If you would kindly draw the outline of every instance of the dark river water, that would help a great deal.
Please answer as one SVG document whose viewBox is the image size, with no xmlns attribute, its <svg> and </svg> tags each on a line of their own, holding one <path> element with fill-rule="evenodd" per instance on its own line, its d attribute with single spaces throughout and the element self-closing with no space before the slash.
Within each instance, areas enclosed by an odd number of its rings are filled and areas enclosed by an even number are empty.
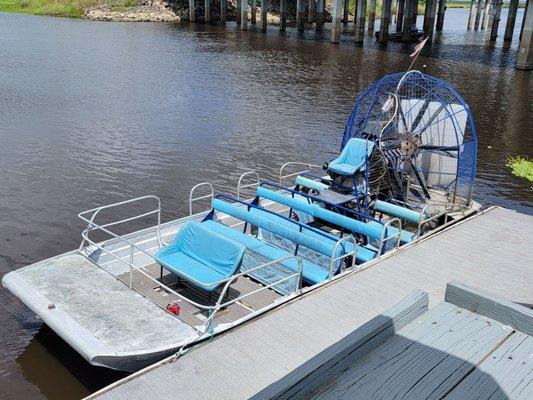
<svg viewBox="0 0 533 400">
<path fill-rule="evenodd" d="M 0 275 L 79 246 L 82 226 L 75 214 L 88 208 L 150 193 L 162 196 L 165 220 L 183 214 L 182 202 L 195 182 L 212 181 L 219 190 L 232 191 L 241 172 L 256 169 L 264 176 L 272 176 L 285 160 L 303 160 L 320 163 L 338 152 L 344 123 L 360 90 L 385 74 L 406 69 L 412 45 L 392 44 L 386 50 L 368 39 L 364 47 L 355 47 L 350 36 L 345 36 L 340 46 L 330 45 L 327 33 L 317 36 L 311 31 L 300 37 L 292 30 L 282 37 L 274 27 L 267 33 L 238 31 L 232 23 L 226 27 L 159 24 L 105 23 L 0 13 Z M 533 73 L 514 70 L 518 34 L 510 46 L 504 46 L 500 39 L 494 47 L 483 46 L 482 33 L 466 32 L 467 10 L 447 10 L 445 32 L 421 55 L 417 67 L 454 85 L 471 106 L 479 134 L 478 175 L 474 194 L 480 203 L 494 203 L 533 215 L 532 184 L 513 176 L 504 165 L 507 154 L 533 156 Z M 90 366 L 5 290 L 0 288 L 0 399 L 44 398 L 61 399 L 81 397 L 123 376 Z M 507 13 L 503 11 L 501 30 Z"/>
</svg>

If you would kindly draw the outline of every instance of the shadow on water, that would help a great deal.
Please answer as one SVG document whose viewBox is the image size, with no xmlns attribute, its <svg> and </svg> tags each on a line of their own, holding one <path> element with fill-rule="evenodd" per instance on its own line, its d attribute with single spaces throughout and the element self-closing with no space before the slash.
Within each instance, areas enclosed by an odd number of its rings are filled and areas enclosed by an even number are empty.
<svg viewBox="0 0 533 400">
<path fill-rule="evenodd" d="M 127 376 L 127 373 L 94 366 L 90 364 L 47 326 L 44 324 L 17 359 L 24 377 L 30 382 L 38 386 L 42 395 L 49 399 L 74 398 L 83 397 Z M 50 379 L 51 370 L 60 375 Z"/>
</svg>

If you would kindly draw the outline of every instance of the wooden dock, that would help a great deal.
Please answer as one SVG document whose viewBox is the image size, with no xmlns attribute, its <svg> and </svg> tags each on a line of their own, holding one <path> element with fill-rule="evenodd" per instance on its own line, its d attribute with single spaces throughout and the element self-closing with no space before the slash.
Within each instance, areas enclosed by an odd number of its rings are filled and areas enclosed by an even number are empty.
<svg viewBox="0 0 533 400">
<path fill-rule="evenodd" d="M 164 362 L 133 375 L 89 397 L 118 400 L 187 398 L 240 399 L 249 398 L 265 391 L 292 371 L 299 371 L 302 375 L 314 367 L 309 362 L 344 339 L 367 322 L 394 306 L 417 288 L 429 293 L 430 306 L 443 301 L 446 286 L 449 281 L 458 281 L 532 308 L 533 302 L 533 267 L 530 254 L 533 243 L 533 217 L 500 208 L 493 208 L 416 243 L 389 257 L 378 260 L 363 270 L 340 278 L 262 317 L 221 336 L 209 343 L 192 351 L 173 362 Z"/>
</svg>

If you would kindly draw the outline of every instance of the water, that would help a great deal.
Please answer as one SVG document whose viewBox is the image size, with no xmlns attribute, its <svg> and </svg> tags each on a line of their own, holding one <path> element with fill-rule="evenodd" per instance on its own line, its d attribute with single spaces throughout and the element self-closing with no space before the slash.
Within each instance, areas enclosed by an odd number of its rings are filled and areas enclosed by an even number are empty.
<svg viewBox="0 0 533 400">
<path fill-rule="evenodd" d="M 259 32 L 241 32 L 229 23 L 228 28 L 165 24 L 137 24 L 105 23 L 0 13 L 0 275 L 78 246 L 82 226 L 75 216 L 80 210 L 149 193 L 162 196 L 166 219 L 185 213 L 180 207 L 191 186 L 202 181 L 213 181 L 219 190 L 232 191 L 241 172 L 255 168 L 265 176 L 273 176 L 285 160 L 305 160 L 319 163 L 332 157 L 338 151 L 343 125 L 359 91 L 382 75 L 407 68 L 412 45 L 391 44 L 386 52 L 371 39 L 360 49 L 347 37 L 340 46 L 329 45 L 327 33 L 318 36 L 309 31 L 302 41 L 293 30 L 281 38 L 274 27 L 265 35 Z M 482 33 L 466 33 L 467 11 L 449 9 L 446 18 L 446 32 L 432 45 L 427 57 L 421 57 L 419 67 L 453 84 L 471 105 L 479 133 L 479 154 L 476 199 L 483 203 L 494 203 L 533 214 L 532 185 L 511 175 L 504 165 L 507 154 L 533 156 L 532 102 L 533 74 L 513 69 L 517 51 L 516 33 L 513 45 L 484 47 L 480 41 Z M 123 376 L 89 366 L 4 289 L 0 289 L 0 398 L 79 398 Z M 503 12 L 501 30 L 507 14 Z"/>
</svg>

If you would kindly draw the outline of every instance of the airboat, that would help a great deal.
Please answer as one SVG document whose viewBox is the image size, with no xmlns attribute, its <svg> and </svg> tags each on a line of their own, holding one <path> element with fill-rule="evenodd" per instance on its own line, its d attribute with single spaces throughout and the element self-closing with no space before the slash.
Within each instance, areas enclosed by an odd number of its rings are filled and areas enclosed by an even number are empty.
<svg viewBox="0 0 533 400">
<path fill-rule="evenodd" d="M 257 172 L 246 172 L 239 178 L 235 195 L 216 193 L 211 183 L 200 183 L 190 190 L 188 216 L 166 222 L 161 221 L 161 201 L 157 196 L 149 195 L 84 211 L 78 215 L 86 224 L 79 249 L 7 273 L 1 282 L 91 364 L 124 371 L 134 371 L 182 351 L 348 274 L 370 266 L 375 262 L 475 212 L 480 206 L 471 199 L 476 166 L 476 131 L 470 110 L 458 93 L 445 82 L 417 71 L 387 75 L 362 92 L 346 124 L 338 157 L 321 165 L 292 161 L 281 166 L 277 181 L 261 180 Z"/>
</svg>

